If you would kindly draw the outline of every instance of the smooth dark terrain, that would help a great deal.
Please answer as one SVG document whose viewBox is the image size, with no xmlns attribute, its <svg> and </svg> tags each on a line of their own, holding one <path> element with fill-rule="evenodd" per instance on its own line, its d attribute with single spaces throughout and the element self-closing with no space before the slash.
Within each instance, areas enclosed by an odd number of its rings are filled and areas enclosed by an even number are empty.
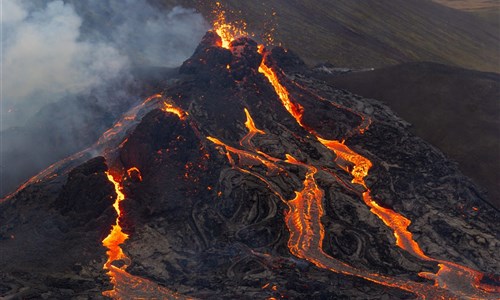
<svg viewBox="0 0 500 300">
<path fill-rule="evenodd" d="M 314 64 L 327 61 L 342 67 L 379 67 L 412 61 L 431 61 L 485 71 L 500 71 L 500 62 L 497 55 L 500 50 L 500 41 L 499 30 L 475 14 L 451 8 L 429 0 L 381 0 L 377 1 L 325 0 L 292 1 L 274 0 L 242 1 L 236 0 L 221 0 L 223 7 L 227 8 L 229 20 L 242 20 L 247 22 L 249 32 L 254 32 L 258 37 L 273 28 L 272 34 L 276 43 L 293 50 L 309 64 Z M 176 5 L 195 8 L 201 12 L 209 22 L 214 18 L 212 11 L 216 1 L 182 0 L 147 0 L 160 9 L 170 9 Z M 67 0 L 79 8 L 90 24 L 106 24 L 105 11 L 90 11 L 76 0 Z"/>
<path fill-rule="evenodd" d="M 369 1 L 335 0 L 284 1 L 282 0 L 256 1 L 224 0 L 220 2 L 231 10 L 242 13 L 231 14 L 231 18 L 245 20 L 248 24 L 249 30 L 258 34 L 265 31 L 271 24 L 275 24 L 274 40 L 299 54 L 307 63 L 314 64 L 327 61 L 342 67 L 378 67 L 412 61 L 431 61 L 473 69 L 498 72 L 500 68 L 498 56 L 500 49 L 500 39 L 499 30 L 474 14 L 447 7 L 429 0 L 391 0 Z M 188 0 L 150 0 L 161 7 L 170 7 L 174 4 L 180 4 L 190 7 L 196 7 L 210 20 L 211 2 Z M 271 16 L 274 10 L 276 16 Z"/>
<path fill-rule="evenodd" d="M 476 16 L 482 19 L 487 22 L 494 27 L 494 29 L 499 36 L 500 32 L 500 2 L 496 0 L 432 0 L 441 4 L 455 9 L 464 11 Z"/>
<path fill-rule="evenodd" d="M 416 134 L 439 148 L 452 159 L 458 162 L 461 170 L 488 191 L 488 197 L 493 205 L 500 209 L 499 177 L 500 173 L 500 74 L 484 73 L 432 63 L 410 63 L 371 71 L 344 74 L 339 76 L 320 76 L 338 88 L 342 88 L 363 96 L 384 101 L 389 106 L 400 116 L 414 125 L 413 130 Z"/>
</svg>

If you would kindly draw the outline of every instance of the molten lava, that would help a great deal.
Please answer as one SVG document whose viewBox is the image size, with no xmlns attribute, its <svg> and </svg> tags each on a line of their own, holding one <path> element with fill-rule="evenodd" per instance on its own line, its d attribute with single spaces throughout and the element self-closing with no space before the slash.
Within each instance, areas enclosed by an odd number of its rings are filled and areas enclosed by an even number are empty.
<svg viewBox="0 0 500 300">
<path fill-rule="evenodd" d="M 265 134 L 265 132 L 257 128 L 256 127 L 254 122 L 247 108 L 244 109 L 246 115 L 247 121 L 246 119 L 245 125 L 248 130 L 247 136 L 246 134 L 240 142 L 241 147 L 245 147 L 253 150 L 255 148 L 254 147 L 251 142 L 252 138 L 257 134 Z"/>
<path fill-rule="evenodd" d="M 178 119 L 184 120 L 188 114 L 188 113 L 177 107 L 169 103 L 165 102 L 164 102 L 162 107 L 160 108 L 165 112 L 166 112 L 174 114 L 178 116 L 180 118 Z"/>
<path fill-rule="evenodd" d="M 127 170 L 127 175 L 128 173 L 129 177 L 134 177 L 134 176 L 140 181 L 142 181 L 142 175 L 140 171 L 137 167 L 132 167 Z"/>
<path fill-rule="evenodd" d="M 239 21 L 233 23 L 227 22 L 226 17 L 226 12 L 223 8 L 221 2 L 216 2 L 215 7 L 212 13 L 217 17 L 213 23 L 214 31 L 221 37 L 222 41 L 221 47 L 228 49 L 231 42 L 238 37 L 243 36 L 248 36 L 246 29 L 247 26 L 245 22 Z"/>
<path fill-rule="evenodd" d="M 302 122 L 304 108 L 300 104 L 296 104 L 291 101 L 289 95 L 288 91 L 279 81 L 278 77 L 274 71 L 269 67 L 265 63 L 265 58 L 261 64 L 259 68 L 260 73 L 264 74 L 274 88 L 281 101 L 283 105 L 286 109 L 296 120 L 303 128 L 304 126 Z M 260 47 L 260 51 L 264 51 L 262 47 Z"/>
<path fill-rule="evenodd" d="M 125 270 L 128 266 L 129 260 L 123 251 L 120 245 L 121 245 L 128 239 L 128 235 L 124 233 L 120 225 L 120 219 L 122 216 L 122 212 L 119 204 L 126 198 L 122 191 L 121 181 L 116 179 L 108 172 L 106 172 L 107 178 L 113 185 L 115 190 L 116 196 L 113 206 L 117 215 L 116 220 L 109 235 L 102 241 L 103 245 L 108 249 L 107 254 L 108 258 L 103 267 L 105 270 L 109 270 L 107 274 L 111 277 L 111 281 L 115 286 L 116 282 L 116 279 L 111 269 L 116 267 L 112 265 L 113 262 L 121 260 L 126 263 L 119 269 Z M 114 290 L 102 292 L 104 296 L 113 297 L 115 291 Z"/>
<path fill-rule="evenodd" d="M 288 205 L 289 210 L 286 214 L 285 221 L 290 233 L 288 244 L 291 253 L 316 265 L 317 267 L 327 269 L 334 272 L 360 277 L 373 282 L 387 286 L 399 288 L 416 294 L 422 297 L 426 295 L 435 298 L 441 297 L 445 299 L 451 298 L 451 294 L 439 288 L 429 287 L 423 284 L 384 276 L 375 273 L 371 273 L 357 269 L 326 254 L 322 249 L 323 240 L 325 234 L 321 219 L 324 213 L 322 201 L 324 193 L 318 186 L 314 177 L 318 170 L 315 166 L 304 164 L 287 154 L 285 161 L 265 155 L 260 151 L 254 153 L 249 150 L 240 150 L 230 146 L 213 137 L 207 137 L 211 142 L 226 149 L 228 159 L 233 168 L 241 172 L 254 176 L 267 184 L 268 188 L 282 201 Z M 307 168 L 307 172 L 303 184 L 303 190 L 297 193 L 294 199 L 287 201 L 283 197 L 265 177 L 243 168 L 244 165 L 252 166 L 252 161 L 259 161 L 269 168 L 276 169 L 282 169 L 277 163 L 285 163 L 292 164 Z M 247 121 L 248 135 L 253 132 L 255 125 L 251 126 L 247 114 Z M 238 166 L 230 153 L 236 153 L 239 158 Z M 248 145 L 252 141 L 248 140 Z"/>
<path fill-rule="evenodd" d="M 107 272 L 114 289 L 101 293 L 105 296 L 116 299 L 194 299 L 183 296 L 146 279 L 126 273 L 127 268 L 131 262 L 124 252 L 121 246 L 129 237 L 122 229 L 120 225 L 123 215 L 120 204 L 125 198 L 122 185 L 121 178 L 114 177 L 110 172 L 106 172 L 107 178 L 113 185 L 115 190 L 116 196 L 113 206 L 117 215 L 115 222 L 110 233 L 101 243 L 108 249 L 107 254 L 108 258 L 102 269 L 109 271 Z M 182 121 L 188 114 L 186 112 L 170 104 L 164 103 L 163 108 L 165 112 L 176 114 Z M 127 170 L 127 173 L 131 178 L 133 175 L 141 181 L 143 180 L 140 170 L 136 167 L 132 167 Z M 112 264 L 122 260 L 123 264 L 120 268 Z M 153 96 L 145 100 L 145 103 L 156 97 Z"/>
<path fill-rule="evenodd" d="M 326 147 L 337 155 L 336 163 L 353 176 L 352 183 L 362 185 L 365 189 L 362 195 L 362 199 L 371 209 L 370 211 L 380 218 L 393 232 L 396 239 L 396 245 L 417 257 L 421 259 L 439 263 L 440 268 L 437 274 L 423 273 L 418 274 L 429 279 L 433 279 L 438 290 L 433 290 L 425 288 L 414 282 L 399 282 L 395 278 L 389 279 L 377 274 L 372 275 L 364 274 L 350 270 L 346 271 L 345 267 L 353 268 L 343 264 L 339 266 L 334 259 L 325 254 L 322 249 L 322 242 L 324 235 L 324 230 L 320 220 L 323 210 L 321 201 L 322 195 L 315 183 L 314 178 L 318 168 L 304 164 L 308 169 L 304 183 L 304 190 L 296 193 L 296 198 L 288 202 L 290 210 L 287 216 L 287 222 L 290 233 L 289 249 L 293 254 L 309 261 L 320 267 L 329 269 L 335 272 L 359 276 L 372 281 L 410 291 L 422 297 L 430 296 L 449 297 L 445 291 L 439 289 L 448 290 L 461 297 L 481 298 L 489 296 L 487 291 L 492 288 L 480 284 L 482 273 L 457 264 L 427 257 L 413 237 L 408 228 L 412 221 L 392 210 L 381 207 L 371 198 L 370 191 L 364 180 L 373 164 L 370 160 L 354 152 L 342 142 L 323 139 L 313 130 L 303 124 L 302 119 L 304 110 L 302 106 L 291 101 L 289 92 L 279 81 L 278 77 L 274 70 L 265 64 L 266 53 L 258 71 L 266 76 L 285 108 L 295 119 L 298 124 L 315 136 Z M 372 121 L 363 116 L 359 131 L 362 135 Z M 296 160 L 288 156 L 286 162 L 298 164 Z M 259 53 L 263 54 L 264 48 L 259 46 Z M 336 265 L 333 269 L 329 264 Z M 311 221 L 317 218 L 317 222 Z"/>
</svg>

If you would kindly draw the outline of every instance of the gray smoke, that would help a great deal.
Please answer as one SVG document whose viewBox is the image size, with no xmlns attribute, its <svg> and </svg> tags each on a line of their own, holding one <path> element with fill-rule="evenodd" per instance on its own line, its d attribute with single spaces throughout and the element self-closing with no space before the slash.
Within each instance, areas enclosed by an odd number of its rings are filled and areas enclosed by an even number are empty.
<svg viewBox="0 0 500 300">
<path fill-rule="evenodd" d="M 170 11 L 162 11 L 147 4 L 143 1 L 124 0 L 102 1 L 98 0 L 84 1 L 36 1 L 2 0 L 3 7 L 1 23 L 3 33 L 2 38 L 3 56 L 2 61 L 3 75 L 3 129 L 13 126 L 21 125 L 44 105 L 57 100 L 63 96 L 77 93 L 98 87 L 126 74 L 131 66 L 148 65 L 172 67 L 177 66 L 191 54 L 207 27 L 206 23 L 201 15 L 189 9 L 175 7 Z"/>
<path fill-rule="evenodd" d="M 110 127 L 116 118 L 153 87 L 162 85 L 151 83 L 152 73 L 161 81 L 169 71 L 165 68 L 177 67 L 192 54 L 208 27 L 203 17 L 193 10 L 177 6 L 166 10 L 151 6 L 148 2 L 136 0 L 36 0 L 1 0 L 2 54 L 1 65 L 3 74 L 2 85 L 0 143 L 0 197 L 14 190 L 18 185 L 50 164 L 82 149 L 95 141 L 103 131 Z"/>
</svg>

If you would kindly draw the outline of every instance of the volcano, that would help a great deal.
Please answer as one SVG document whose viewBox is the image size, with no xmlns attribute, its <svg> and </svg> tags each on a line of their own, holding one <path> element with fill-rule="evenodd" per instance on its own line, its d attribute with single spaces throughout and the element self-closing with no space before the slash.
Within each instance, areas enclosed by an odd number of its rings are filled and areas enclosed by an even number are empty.
<svg viewBox="0 0 500 300">
<path fill-rule="evenodd" d="M 0 204 L 0 294 L 7 299 L 330 299 L 495 299 L 500 297 L 500 233 L 500 213 L 484 201 L 482 194 L 442 153 L 408 131 L 408 124 L 380 102 L 360 97 L 313 78 L 304 62 L 291 51 L 278 47 L 269 50 L 247 37 L 231 38 L 219 30 L 207 33 L 191 58 L 184 62 L 174 83 L 130 110 L 91 147 L 53 165 L 27 182 Z"/>
</svg>

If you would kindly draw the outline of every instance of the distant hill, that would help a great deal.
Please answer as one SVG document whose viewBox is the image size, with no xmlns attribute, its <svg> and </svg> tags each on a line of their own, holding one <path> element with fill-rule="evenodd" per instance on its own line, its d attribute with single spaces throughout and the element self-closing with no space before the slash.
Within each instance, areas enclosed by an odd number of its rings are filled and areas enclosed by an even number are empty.
<svg viewBox="0 0 500 300">
<path fill-rule="evenodd" d="M 489 20 L 493 18 L 480 16 L 448 7 L 430 0 L 379 0 L 375 1 L 329 0 L 290 1 L 276 0 L 255 0 L 251 1 L 229 0 L 220 0 L 223 6 L 234 13 L 227 13 L 230 19 L 247 21 L 249 31 L 259 34 L 274 26 L 275 42 L 293 50 L 311 65 L 327 61 L 341 67 L 381 67 L 405 62 L 430 61 L 484 71 L 500 72 L 500 63 L 498 56 L 500 49 L 500 36 Z M 176 5 L 195 8 L 209 20 L 213 18 L 212 10 L 216 1 L 184 0 L 147 0 L 159 9 L 169 9 Z M 88 7 L 77 0 L 64 0 L 76 5 L 89 24 L 107 26 L 108 18 L 104 11 L 81 11 Z"/>
<path fill-rule="evenodd" d="M 445 5 L 456 9 L 472 11 L 482 10 L 489 9 L 500 9 L 500 2 L 496 0 L 432 0 L 443 5 Z"/>
<path fill-rule="evenodd" d="M 457 161 L 462 171 L 488 190 L 489 200 L 500 209 L 500 105 L 500 75 L 492 73 L 484 73 L 432 63 L 410 63 L 401 65 L 364 72 L 352 73 L 333 77 L 327 76 L 322 77 L 335 86 L 368 97 L 384 101 L 404 119 L 412 123 L 416 134 L 438 147 L 451 158 Z"/>
<path fill-rule="evenodd" d="M 500 64 L 498 56 L 500 49 L 500 37 L 494 27 L 475 15 L 447 7 L 429 0 L 380 0 L 376 1 L 328 0 L 290 1 L 277 0 L 255 1 L 221 0 L 224 5 L 235 11 L 241 11 L 241 17 L 248 22 L 249 30 L 257 32 L 262 31 L 270 21 L 277 24 L 275 35 L 277 41 L 294 50 L 310 64 L 327 61 L 339 66 L 360 67 L 378 67 L 413 61 L 431 61 L 485 71 L 500 72 Z M 206 1 L 180 0 L 149 0 L 161 6 L 170 6 L 174 4 L 196 7 L 206 16 L 210 17 L 211 5 Z M 273 10 L 277 13 L 275 18 L 270 16 Z"/>
<path fill-rule="evenodd" d="M 482 19 L 491 25 L 495 31 L 498 37 L 500 34 L 500 1 L 494 0 L 433 0 L 436 2 L 449 7 L 467 12 L 478 17 Z"/>
</svg>

